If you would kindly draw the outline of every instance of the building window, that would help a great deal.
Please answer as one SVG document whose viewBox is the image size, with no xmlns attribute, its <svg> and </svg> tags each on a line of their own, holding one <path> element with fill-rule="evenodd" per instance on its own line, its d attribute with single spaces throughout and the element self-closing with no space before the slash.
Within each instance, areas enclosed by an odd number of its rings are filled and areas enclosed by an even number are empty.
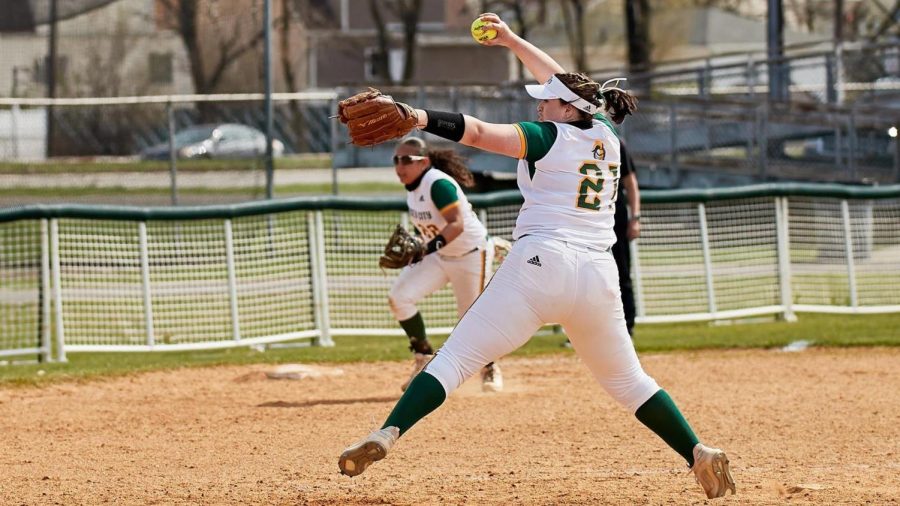
<svg viewBox="0 0 900 506">
<path fill-rule="evenodd" d="M 150 82 L 153 84 L 172 84 L 173 80 L 173 60 L 172 53 L 149 53 L 149 70 Z"/>
</svg>

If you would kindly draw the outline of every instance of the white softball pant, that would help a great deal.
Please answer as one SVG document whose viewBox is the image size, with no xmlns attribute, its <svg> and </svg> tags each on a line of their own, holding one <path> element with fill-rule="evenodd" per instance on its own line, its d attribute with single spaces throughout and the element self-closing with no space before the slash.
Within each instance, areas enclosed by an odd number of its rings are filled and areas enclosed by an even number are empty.
<svg viewBox="0 0 900 506">
<path fill-rule="evenodd" d="M 483 366 L 508 354 L 525 344 L 540 327 L 548 323 L 558 323 L 562 325 L 579 357 L 584 361 L 600 385 L 617 401 L 633 413 L 660 389 L 657 383 L 643 371 L 627 331 L 620 295 L 616 263 L 610 252 L 590 249 L 562 241 L 531 236 L 519 239 L 482 294 L 468 310 L 425 370 L 439 380 L 448 395 Z"/>
<path fill-rule="evenodd" d="M 458 257 L 441 256 L 439 252 L 427 255 L 419 262 L 403 268 L 389 291 L 389 307 L 394 317 L 399 321 L 407 320 L 415 315 L 418 310 L 416 304 L 427 296 L 437 291 L 450 283 L 456 300 L 458 316 L 462 316 L 480 294 L 491 275 L 491 268 L 494 254 L 492 241 L 486 241 L 486 247 Z"/>
</svg>

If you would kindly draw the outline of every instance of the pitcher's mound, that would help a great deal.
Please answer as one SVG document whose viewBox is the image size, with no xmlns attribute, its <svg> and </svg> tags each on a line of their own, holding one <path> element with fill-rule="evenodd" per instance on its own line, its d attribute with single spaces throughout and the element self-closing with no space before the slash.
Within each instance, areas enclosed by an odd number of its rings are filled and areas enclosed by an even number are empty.
<svg viewBox="0 0 900 506">
<path fill-rule="evenodd" d="M 343 370 L 338 368 L 300 364 L 284 364 L 266 372 L 266 376 L 270 379 L 280 379 L 297 380 L 311 378 L 317 378 L 329 376 L 340 376 L 344 374 Z"/>
</svg>

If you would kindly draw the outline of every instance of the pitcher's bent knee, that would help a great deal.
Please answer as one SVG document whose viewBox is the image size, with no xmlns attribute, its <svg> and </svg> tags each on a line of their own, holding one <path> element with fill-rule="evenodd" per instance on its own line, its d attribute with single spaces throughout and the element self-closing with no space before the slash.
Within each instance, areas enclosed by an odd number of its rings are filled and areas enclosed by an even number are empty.
<svg viewBox="0 0 900 506">
<path fill-rule="evenodd" d="M 461 363 L 453 354 L 441 349 L 428 364 L 425 370 L 437 379 L 444 388 L 446 394 L 449 395 L 463 383 L 468 376 L 465 372 Z"/>
<path fill-rule="evenodd" d="M 602 386 L 616 401 L 622 405 L 632 413 L 636 412 L 638 408 L 653 396 L 660 388 L 653 378 L 642 371 L 640 373 L 630 375 L 620 380 L 610 379 L 601 382 Z"/>
</svg>

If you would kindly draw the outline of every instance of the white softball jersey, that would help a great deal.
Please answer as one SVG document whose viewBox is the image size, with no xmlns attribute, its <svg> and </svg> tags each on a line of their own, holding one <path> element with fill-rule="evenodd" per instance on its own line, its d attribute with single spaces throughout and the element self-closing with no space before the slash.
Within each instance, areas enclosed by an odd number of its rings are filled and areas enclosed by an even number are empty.
<svg viewBox="0 0 900 506">
<path fill-rule="evenodd" d="M 516 123 L 522 141 L 518 177 L 519 187 L 525 198 L 515 229 L 513 248 L 482 293 L 463 316 L 445 343 L 424 370 L 441 383 L 448 395 L 485 365 L 521 347 L 545 324 L 557 323 L 562 326 L 577 353 L 600 385 L 617 401 L 633 413 L 659 390 L 657 383 L 642 369 L 626 327 L 615 260 L 608 248 L 616 242 L 613 227 L 618 178 L 619 142 L 608 123 L 596 121 L 576 125 L 547 122 Z"/>
<path fill-rule="evenodd" d="M 464 193 L 456 181 L 451 177 L 438 169 L 430 168 L 425 171 L 419 184 L 416 188 L 408 192 L 407 201 L 410 219 L 427 242 L 434 238 L 448 224 L 440 212 L 453 206 L 460 206 L 464 219 L 464 231 L 438 251 L 439 255 L 447 257 L 457 257 L 486 247 L 487 231 L 483 224 L 479 221 Z"/>
<path fill-rule="evenodd" d="M 436 236 L 448 224 L 439 211 L 455 206 L 461 206 L 464 218 L 464 231 L 434 254 L 427 255 L 421 261 L 404 268 L 394 282 L 389 293 L 389 306 L 392 314 L 399 322 L 411 318 L 418 311 L 416 303 L 450 283 L 456 300 L 458 315 L 462 316 L 480 294 L 492 274 L 493 246 L 487 237 L 487 230 L 477 217 L 460 186 L 451 177 L 437 169 L 433 168 L 425 171 L 417 187 L 408 192 L 407 202 L 411 221 L 426 241 Z"/>
<path fill-rule="evenodd" d="M 517 170 L 517 181 L 525 201 L 517 219 L 513 237 L 517 239 L 527 234 L 564 240 L 589 247 L 607 249 L 617 241 L 613 230 L 615 206 L 619 182 L 620 146 L 618 138 L 607 123 L 594 119 L 590 128 L 583 129 L 570 124 L 547 122 L 528 122 L 515 124 L 522 140 L 522 150 Z"/>
</svg>

